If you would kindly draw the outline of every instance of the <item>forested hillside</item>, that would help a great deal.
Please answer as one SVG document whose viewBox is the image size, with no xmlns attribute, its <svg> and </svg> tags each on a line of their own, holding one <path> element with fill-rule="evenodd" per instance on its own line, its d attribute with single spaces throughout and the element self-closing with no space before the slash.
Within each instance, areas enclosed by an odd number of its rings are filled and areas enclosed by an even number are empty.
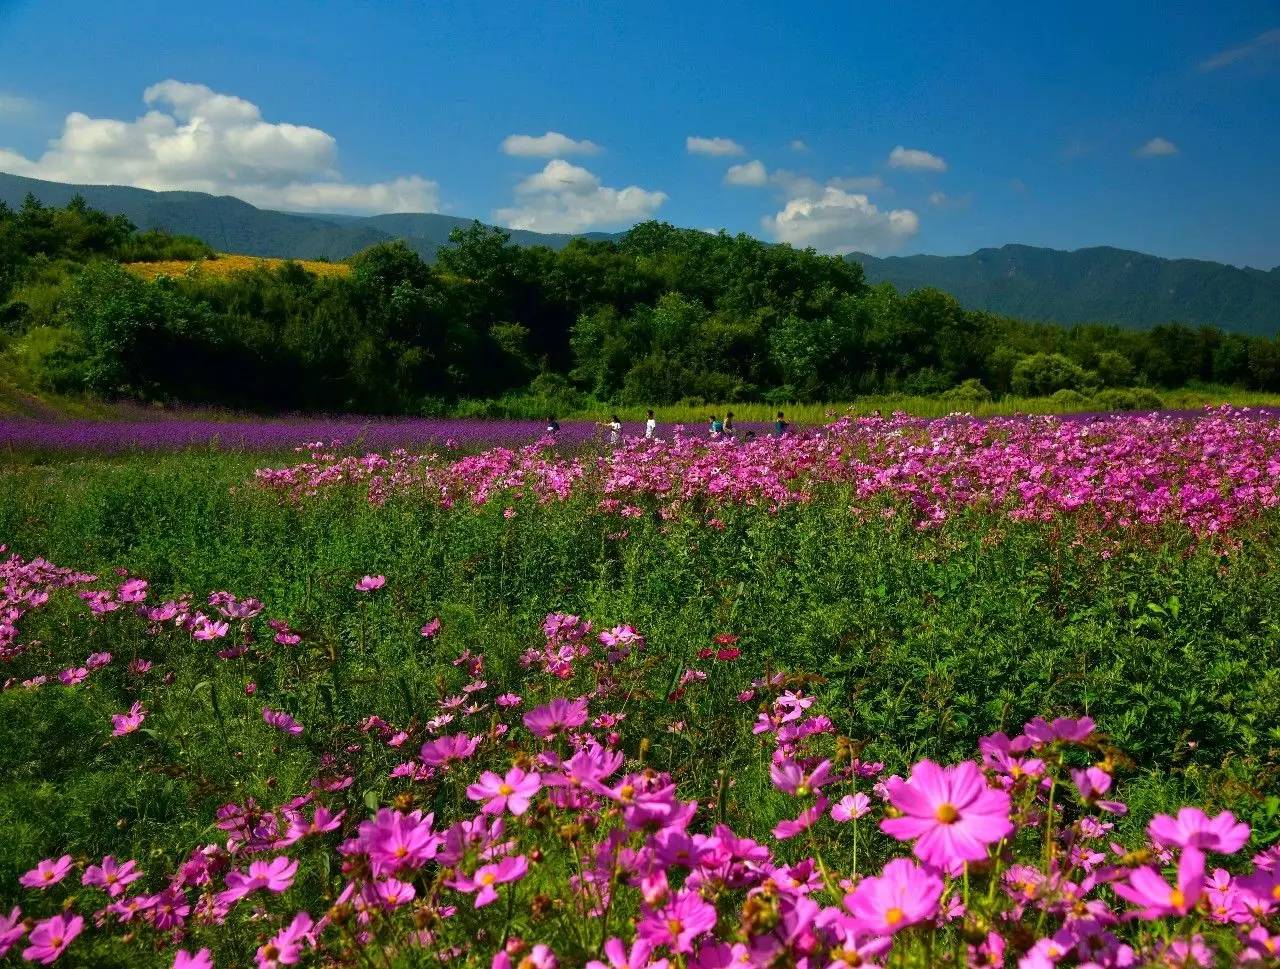
<svg viewBox="0 0 1280 969">
<path fill-rule="evenodd" d="M 233 273 L 193 270 L 147 282 L 122 262 L 217 258 L 201 240 L 138 230 L 127 219 L 95 211 L 79 198 L 54 209 L 29 198 L 18 210 L 0 207 L 0 353 L 6 370 L 39 390 L 113 398 L 208 403 L 260 410 L 344 410 L 377 413 L 441 413 L 467 398 L 516 398 L 566 410 L 584 402 L 658 404 L 687 400 L 835 401 L 869 393 L 943 394 L 964 402 L 1007 393 L 1097 395 L 1100 406 L 1135 406 L 1131 387 L 1176 387 L 1194 380 L 1280 391 L 1280 347 L 1275 340 L 1168 323 L 1144 332 L 1099 325 L 1064 328 L 963 309 L 951 295 L 930 288 L 903 295 L 887 284 L 868 286 L 857 263 L 757 241 L 644 222 L 616 240 L 573 239 L 561 249 L 513 245 L 507 233 L 475 224 L 454 231 L 431 265 L 402 242 L 379 243 L 351 257 L 346 275 L 317 275 L 294 263 Z"/>
</svg>

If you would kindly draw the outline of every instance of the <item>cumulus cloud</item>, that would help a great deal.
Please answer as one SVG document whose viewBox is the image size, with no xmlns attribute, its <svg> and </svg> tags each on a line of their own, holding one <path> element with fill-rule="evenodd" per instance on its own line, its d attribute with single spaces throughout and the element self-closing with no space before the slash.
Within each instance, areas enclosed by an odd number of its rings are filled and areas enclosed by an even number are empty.
<svg viewBox="0 0 1280 969">
<path fill-rule="evenodd" d="M 616 228 L 630 225 L 649 217 L 668 198 L 664 192 L 646 190 L 637 186 L 616 189 L 602 185 L 598 177 L 586 169 L 561 159 L 552 159 L 542 170 L 527 177 L 517 185 L 515 205 L 494 211 L 494 220 L 511 228 L 550 232 L 579 232 L 591 229 Z"/>
<path fill-rule="evenodd" d="M 1178 154 L 1179 150 L 1176 144 L 1162 137 L 1154 137 L 1135 150 L 1135 156 L 1144 158 L 1170 156 Z"/>
<path fill-rule="evenodd" d="M 768 173 L 762 162 L 758 160 L 753 160 L 748 162 L 731 166 L 727 171 L 723 181 L 728 185 L 750 187 L 759 187 L 768 184 Z"/>
<path fill-rule="evenodd" d="M 876 175 L 868 176 L 838 177 L 830 179 L 827 183 L 828 186 L 851 192 L 864 192 L 877 191 L 883 188 L 883 180 Z"/>
<path fill-rule="evenodd" d="M 1252 62 L 1257 63 L 1280 54 L 1280 27 L 1263 32 L 1244 44 L 1222 50 L 1200 63 L 1198 68 L 1202 72 L 1210 72 L 1243 62 Z"/>
<path fill-rule="evenodd" d="M 336 169 L 337 142 L 330 134 L 310 126 L 265 121 L 258 106 L 241 98 L 213 91 L 204 85 L 167 80 L 147 88 L 143 97 L 150 110 L 133 121 L 93 118 L 76 111 L 67 116 L 61 133 L 38 159 L 0 149 L 0 170 L 60 182 L 128 185 L 155 190 L 189 190 L 232 195 L 258 205 L 299 210 L 336 210 L 357 212 L 430 211 L 438 208 L 438 184 L 417 175 L 368 184 L 344 182 Z"/>
<path fill-rule="evenodd" d="M 589 140 L 575 140 L 559 132 L 549 131 L 539 136 L 516 134 L 506 136 L 501 145 L 501 149 L 505 154 L 520 157 L 545 157 L 550 158 L 576 154 L 593 155 L 601 150 L 600 146 Z"/>
<path fill-rule="evenodd" d="M 943 158 L 926 150 L 909 148 L 899 145 L 891 151 L 887 161 L 889 167 L 903 170 L 943 172 L 947 170 L 947 164 Z"/>
<path fill-rule="evenodd" d="M 808 146 L 802 139 L 793 139 L 789 144 L 789 148 L 793 151 L 800 152 L 808 152 Z"/>
<path fill-rule="evenodd" d="M 869 201 L 865 194 L 849 193 L 828 185 L 818 197 L 791 198 L 780 212 L 762 219 L 763 228 L 775 239 L 800 247 L 812 247 L 824 252 L 842 254 L 854 251 L 874 253 L 893 250 L 919 231 L 919 219 L 915 212 L 905 209 L 883 211 Z"/>
<path fill-rule="evenodd" d="M 742 145 L 731 139 L 723 137 L 712 137 L 688 136 L 685 141 L 688 153 L 712 156 L 732 156 L 745 154 L 746 150 Z"/>
</svg>

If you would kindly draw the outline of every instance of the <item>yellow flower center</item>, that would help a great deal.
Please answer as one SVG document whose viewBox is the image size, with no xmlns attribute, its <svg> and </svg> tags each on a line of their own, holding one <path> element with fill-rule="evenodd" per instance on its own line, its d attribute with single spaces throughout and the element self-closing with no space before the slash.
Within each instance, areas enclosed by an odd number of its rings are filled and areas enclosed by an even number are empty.
<svg viewBox="0 0 1280 969">
<path fill-rule="evenodd" d="M 1280 901 L 1280 881 L 1275 885 L 1274 885 L 1271 891 L 1272 898 L 1277 901 Z"/>
<path fill-rule="evenodd" d="M 889 909 L 885 915 L 885 920 L 886 924 L 891 926 L 896 925 L 904 919 L 905 915 L 901 908 L 894 906 Z"/>
<path fill-rule="evenodd" d="M 622 801 L 629 801 L 635 796 L 635 789 L 633 785 L 625 784 L 619 790 L 619 796 Z"/>
<path fill-rule="evenodd" d="M 943 824 L 951 824 L 959 819 L 959 812 L 951 803 L 943 803 L 936 808 L 935 815 L 936 819 Z"/>
<path fill-rule="evenodd" d="M 683 929 L 682 922 L 678 919 L 668 919 L 666 924 L 669 932 L 672 936 L 679 936 Z"/>
<path fill-rule="evenodd" d="M 514 792 L 514 788 L 510 785 L 506 783 L 502 783 L 498 789 L 500 794 L 504 796 L 509 796 Z"/>
<path fill-rule="evenodd" d="M 1169 904 L 1179 908 L 1184 906 L 1186 902 L 1184 893 L 1178 888 L 1173 888 L 1170 894 Z"/>
<path fill-rule="evenodd" d="M 491 872 L 485 872 L 479 876 L 479 882 L 484 885 L 488 886 L 494 884 L 496 881 L 496 875 Z"/>
</svg>

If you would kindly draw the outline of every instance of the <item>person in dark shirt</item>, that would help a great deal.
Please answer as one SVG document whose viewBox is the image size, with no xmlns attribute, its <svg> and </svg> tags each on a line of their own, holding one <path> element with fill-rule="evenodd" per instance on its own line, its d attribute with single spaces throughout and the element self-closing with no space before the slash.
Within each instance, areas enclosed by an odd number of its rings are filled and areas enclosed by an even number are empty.
<svg viewBox="0 0 1280 969">
<path fill-rule="evenodd" d="M 784 413 L 778 410 L 774 426 L 774 432 L 775 436 L 780 437 L 786 433 L 789 427 L 788 423 L 784 418 Z"/>
<path fill-rule="evenodd" d="M 560 426 L 557 420 L 552 416 L 548 416 L 547 420 L 546 433 L 554 435 L 560 430 Z"/>
</svg>

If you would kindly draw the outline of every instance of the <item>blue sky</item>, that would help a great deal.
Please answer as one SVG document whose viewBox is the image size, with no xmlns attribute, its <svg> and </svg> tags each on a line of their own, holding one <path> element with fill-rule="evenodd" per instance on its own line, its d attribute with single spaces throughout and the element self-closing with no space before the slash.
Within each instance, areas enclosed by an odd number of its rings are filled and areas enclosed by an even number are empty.
<svg viewBox="0 0 1280 969">
<path fill-rule="evenodd" d="M 1275 2 L 1198 4 L 1043 4 L 669 3 L 316 3 L 221 0 L 216 4 L 0 1 L 0 170 L 62 180 L 221 191 L 270 207 L 310 211 L 436 210 L 543 230 L 615 229 L 649 216 L 696 228 L 723 228 L 832 251 L 953 254 L 1012 241 L 1066 248 L 1102 244 L 1269 268 L 1280 263 L 1280 12 Z"/>
</svg>

